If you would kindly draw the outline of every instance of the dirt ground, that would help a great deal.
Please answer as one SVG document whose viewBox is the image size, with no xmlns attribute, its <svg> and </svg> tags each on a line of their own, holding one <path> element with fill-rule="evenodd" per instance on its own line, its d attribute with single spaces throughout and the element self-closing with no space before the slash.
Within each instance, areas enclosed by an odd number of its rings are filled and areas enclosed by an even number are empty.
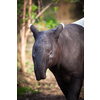
<svg viewBox="0 0 100 100">
<path fill-rule="evenodd" d="M 23 87 L 27 87 L 27 86 L 32 88 L 32 90 L 36 90 L 38 92 L 32 93 L 27 92 L 25 93 L 21 96 L 17 97 L 17 100 L 66 100 L 66 99 L 59 87 L 52 73 L 48 70 L 47 69 L 46 79 L 40 81 L 36 81 L 34 73 L 34 71 L 32 75 L 28 74 L 23 74 L 22 72 L 18 71 L 17 74 L 17 86 L 18 88 Z M 84 100 L 84 87 L 82 87 L 79 100 Z"/>
</svg>

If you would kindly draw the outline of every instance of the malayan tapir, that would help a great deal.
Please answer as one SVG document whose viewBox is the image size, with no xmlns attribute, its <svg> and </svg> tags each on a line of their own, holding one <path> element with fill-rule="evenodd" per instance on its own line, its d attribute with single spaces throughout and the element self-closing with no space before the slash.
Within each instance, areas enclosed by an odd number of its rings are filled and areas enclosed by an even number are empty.
<svg viewBox="0 0 100 100">
<path fill-rule="evenodd" d="M 32 52 L 32 56 L 34 63 L 34 69 L 37 81 L 38 80 L 45 79 L 46 77 L 46 71 L 48 67 L 50 70 L 54 75 L 58 84 L 65 96 L 67 100 L 78 100 L 81 88 L 83 83 L 84 73 L 84 28 L 83 21 L 84 23 L 84 18 L 82 18 L 82 19 L 78 21 L 71 24 L 69 24 L 65 26 L 61 23 L 58 27 L 47 31 L 43 31 L 39 32 L 37 28 L 31 24 L 30 27 L 31 30 L 35 39 L 35 41 Z"/>
</svg>

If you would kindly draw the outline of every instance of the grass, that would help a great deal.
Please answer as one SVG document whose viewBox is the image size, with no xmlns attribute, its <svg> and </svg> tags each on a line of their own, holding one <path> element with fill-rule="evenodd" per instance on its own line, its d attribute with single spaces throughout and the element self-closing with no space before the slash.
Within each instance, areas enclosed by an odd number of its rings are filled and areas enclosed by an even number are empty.
<svg viewBox="0 0 100 100">
<path fill-rule="evenodd" d="M 40 85 L 37 83 L 35 83 L 35 87 L 38 87 Z"/>
<path fill-rule="evenodd" d="M 29 87 L 20 87 L 22 88 L 17 88 L 17 96 L 22 96 L 22 94 L 34 94 L 38 92 L 38 90 L 36 89 L 33 90 Z"/>
<path fill-rule="evenodd" d="M 23 82 L 19 80 L 17 81 L 21 84 Z"/>
<path fill-rule="evenodd" d="M 32 68 L 28 68 L 27 71 L 27 73 L 31 74 L 31 76 L 34 71 L 34 69 Z"/>
<path fill-rule="evenodd" d="M 46 83 L 44 87 L 47 88 L 49 87 Z"/>
</svg>

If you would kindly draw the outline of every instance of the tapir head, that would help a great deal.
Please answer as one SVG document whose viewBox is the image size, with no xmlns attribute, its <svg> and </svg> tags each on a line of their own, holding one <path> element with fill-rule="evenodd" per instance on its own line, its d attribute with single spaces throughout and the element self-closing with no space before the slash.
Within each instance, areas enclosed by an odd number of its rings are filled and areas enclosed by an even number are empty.
<svg viewBox="0 0 100 100">
<path fill-rule="evenodd" d="M 42 79 L 45 79 L 46 77 L 46 72 L 47 68 L 51 68 L 50 67 L 55 65 L 57 63 L 58 57 L 58 51 L 59 53 L 58 44 L 59 35 L 62 31 L 64 26 L 65 25 L 61 24 L 55 29 L 54 29 L 47 31 L 43 31 L 39 32 L 37 28 L 31 24 L 30 27 L 30 28 L 33 33 L 33 35 L 35 39 L 35 41 L 32 52 L 32 56 L 34 64 L 34 69 L 36 77 L 36 78 L 38 81 Z"/>
</svg>

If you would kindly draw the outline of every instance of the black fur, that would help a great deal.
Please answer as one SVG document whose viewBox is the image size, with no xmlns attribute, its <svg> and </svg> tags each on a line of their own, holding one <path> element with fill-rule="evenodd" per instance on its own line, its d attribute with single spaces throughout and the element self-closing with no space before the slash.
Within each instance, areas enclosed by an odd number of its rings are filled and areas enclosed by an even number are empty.
<svg viewBox="0 0 100 100">
<path fill-rule="evenodd" d="M 67 99 L 68 100 L 78 100 L 79 96 L 83 81 L 84 75 L 84 29 L 82 26 L 75 24 L 70 24 L 65 26 L 63 30 L 63 28 L 61 24 L 57 28 L 47 31 L 38 32 L 35 38 L 36 39 L 33 49 L 32 55 L 34 63 L 34 68 L 37 81 L 38 80 L 45 79 L 46 77 L 46 71 L 48 67 L 54 75 L 57 81 L 57 82 L 61 89 Z M 33 34 L 35 34 L 34 31 Z"/>
</svg>

